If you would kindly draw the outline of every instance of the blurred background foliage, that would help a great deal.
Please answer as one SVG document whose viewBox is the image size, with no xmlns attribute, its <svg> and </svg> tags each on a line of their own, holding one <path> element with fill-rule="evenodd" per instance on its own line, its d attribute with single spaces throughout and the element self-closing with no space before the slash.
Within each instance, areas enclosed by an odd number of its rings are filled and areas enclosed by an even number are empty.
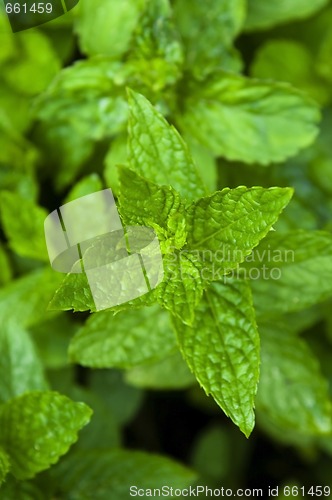
<svg viewBox="0 0 332 500">
<path fill-rule="evenodd" d="M 83 328 L 90 314 L 46 310 L 63 277 L 49 268 L 42 223 L 48 213 L 67 201 L 109 186 L 117 195 L 118 183 L 115 165 L 126 163 L 127 86 L 145 95 L 183 134 L 210 191 L 228 186 L 293 186 L 296 194 L 275 228 L 282 234 L 296 229 L 332 231 L 332 4 L 326 0 L 292 0 L 273 2 L 262 0 L 190 0 L 82 0 L 70 13 L 39 27 L 11 35 L 4 12 L 0 16 L 0 212 L 2 225 L 0 248 L 0 309 L 2 330 L 14 321 L 24 331 L 10 350 L 0 340 L 0 380 L 8 371 L 8 352 L 13 380 L 10 390 L 0 381 L 1 402 L 28 390 L 49 387 L 91 405 L 95 415 L 73 449 L 60 463 L 31 481 L 18 484 L 13 478 L 7 480 L 0 495 L 3 499 L 88 498 L 76 480 L 86 473 L 86 491 L 92 491 L 96 481 L 105 481 L 96 498 L 107 498 L 109 476 L 118 474 L 119 481 L 127 481 L 114 464 L 127 458 L 109 453 L 120 446 L 165 454 L 186 464 L 199 474 L 198 483 L 224 487 L 311 486 L 331 483 L 332 433 L 325 435 L 306 422 L 300 406 L 288 404 L 294 388 L 287 379 L 272 383 L 277 374 L 268 368 L 270 356 L 289 366 L 300 388 L 311 374 L 309 367 L 322 372 L 331 390 L 332 372 L 331 356 L 332 348 L 331 292 L 290 308 L 286 291 L 283 299 L 285 306 L 271 322 L 261 323 L 262 342 L 268 342 L 267 359 L 262 367 L 261 398 L 257 400 L 257 427 L 247 441 L 199 387 L 175 349 L 174 340 L 167 324 L 163 325 L 168 345 L 158 347 L 165 356 L 142 364 L 137 352 L 136 364 L 110 360 L 110 368 L 93 370 L 70 363 L 67 354 L 70 338 Z M 201 131 L 196 113 L 202 106 L 198 95 L 218 73 L 226 71 L 230 82 L 240 73 L 265 85 L 284 82 L 297 99 L 303 98 L 302 120 L 308 120 L 308 129 L 300 130 L 296 113 L 284 106 L 285 120 L 271 134 L 288 134 L 284 126 L 294 127 L 292 148 L 285 154 L 267 146 L 271 138 L 262 130 L 256 144 L 248 145 L 244 139 L 250 128 L 244 115 L 234 113 L 235 144 L 210 144 L 206 137 L 225 133 L 216 113 L 214 124 L 202 122 Z M 146 332 L 154 319 L 140 310 L 122 317 L 114 330 L 121 339 L 141 321 Z M 327 278 L 331 276 L 331 253 L 327 252 L 298 287 L 310 288 L 315 269 L 326 267 Z M 317 137 L 309 122 L 315 121 L 315 102 L 323 112 Z M 165 470 L 164 484 L 173 479 L 184 485 L 189 478 Z M 88 470 L 95 459 L 106 476 L 101 480 Z M 304 366 L 286 358 L 292 351 L 305 361 Z M 267 294 L 263 310 L 268 313 L 274 307 Z M 312 254 L 320 258 L 321 247 L 317 243 Z M 264 411 L 270 403 L 274 413 Z M 131 475 L 130 463 L 124 469 Z M 118 499 L 128 497 L 119 491 Z"/>
</svg>

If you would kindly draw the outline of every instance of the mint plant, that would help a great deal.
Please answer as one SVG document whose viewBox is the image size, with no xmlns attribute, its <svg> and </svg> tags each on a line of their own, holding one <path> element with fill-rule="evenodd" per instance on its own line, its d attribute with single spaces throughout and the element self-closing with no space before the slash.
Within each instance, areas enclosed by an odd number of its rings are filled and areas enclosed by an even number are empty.
<svg viewBox="0 0 332 500">
<path fill-rule="evenodd" d="M 268 450 L 266 469 L 259 463 L 261 475 L 269 475 L 278 453 L 297 453 L 304 469 L 310 456 L 310 474 L 299 474 L 299 468 L 287 469 L 287 477 L 271 476 L 271 484 L 286 485 L 328 484 L 332 448 L 331 393 L 332 204 L 331 123 L 331 41 L 332 11 L 327 0 L 271 4 L 257 0 L 210 0 L 206 2 L 177 0 L 82 0 L 70 13 L 38 28 L 14 34 L 6 33 L 6 17 L 0 12 L 2 48 L 0 56 L 0 318 L 0 498 L 127 499 L 132 485 L 142 489 L 228 484 L 234 488 L 255 484 L 250 463 L 256 468 L 254 446 L 262 438 Z M 50 267 L 45 240 L 44 220 L 55 208 L 106 188 L 112 189 L 124 229 L 140 225 L 154 230 L 161 248 L 164 276 L 159 286 L 131 301 L 97 312 L 85 273 L 58 274 Z M 177 419 L 158 407 L 166 398 Z M 192 431 L 196 415 L 201 427 Z"/>
</svg>

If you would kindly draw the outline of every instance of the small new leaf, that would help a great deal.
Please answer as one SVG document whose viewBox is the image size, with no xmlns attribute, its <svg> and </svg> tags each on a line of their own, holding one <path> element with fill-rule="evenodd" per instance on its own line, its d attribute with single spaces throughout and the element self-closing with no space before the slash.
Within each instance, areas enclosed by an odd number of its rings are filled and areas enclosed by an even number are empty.
<svg viewBox="0 0 332 500">
<path fill-rule="evenodd" d="M 156 296 L 159 303 L 166 309 L 187 325 L 191 325 L 194 321 L 195 309 L 201 298 L 203 293 L 203 284 L 198 266 L 190 260 L 190 256 L 176 252 L 174 253 L 165 255 L 163 260 L 164 266 L 164 279 L 156 289 Z"/>
<path fill-rule="evenodd" d="M 170 186 L 160 186 L 148 181 L 131 170 L 121 166 L 119 170 L 120 190 L 120 210 L 125 225 L 137 225 L 151 226 L 156 232 L 163 247 L 180 249 L 184 245 L 186 240 L 185 219 L 185 210 L 178 193 Z"/>
<path fill-rule="evenodd" d="M 151 181 L 163 185 L 170 185 L 189 201 L 204 195 L 203 185 L 187 146 L 175 128 L 169 125 L 165 119 L 150 103 L 144 96 L 129 90 L 128 95 L 129 108 L 128 147 L 130 167 L 139 174 Z"/>
</svg>

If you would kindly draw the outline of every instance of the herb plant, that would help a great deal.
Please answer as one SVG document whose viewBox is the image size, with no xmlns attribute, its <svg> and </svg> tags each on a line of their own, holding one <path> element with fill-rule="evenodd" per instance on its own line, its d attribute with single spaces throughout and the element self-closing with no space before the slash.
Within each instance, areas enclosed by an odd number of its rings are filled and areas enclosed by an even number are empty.
<svg viewBox="0 0 332 500">
<path fill-rule="evenodd" d="M 4 12 L 0 16 L 2 47 L 0 55 L 0 213 L 2 230 L 0 248 L 0 498 L 128 499 L 131 484 L 144 488 L 161 488 L 165 483 L 180 489 L 196 483 L 242 486 L 251 472 L 238 462 L 234 471 L 218 466 L 232 459 L 231 443 L 244 460 L 257 432 L 267 440 L 297 450 L 301 461 L 312 459 L 312 483 L 326 484 L 332 450 L 331 365 L 332 236 L 331 232 L 332 154 L 331 144 L 332 8 L 327 0 L 278 2 L 259 0 L 83 0 L 70 13 L 40 27 L 9 35 Z M 129 302 L 97 313 L 85 274 L 57 274 L 49 264 L 43 225 L 47 214 L 62 204 L 108 187 L 112 189 L 124 227 L 137 225 L 153 228 L 158 238 L 163 258 L 164 279 L 155 289 Z M 129 428 L 145 407 L 144 398 L 149 396 L 177 390 L 193 411 L 202 412 L 214 419 L 195 436 L 191 457 L 182 465 L 159 446 L 131 446 Z M 273 477 L 277 484 L 304 484 L 306 475 L 294 476 Z"/>
</svg>

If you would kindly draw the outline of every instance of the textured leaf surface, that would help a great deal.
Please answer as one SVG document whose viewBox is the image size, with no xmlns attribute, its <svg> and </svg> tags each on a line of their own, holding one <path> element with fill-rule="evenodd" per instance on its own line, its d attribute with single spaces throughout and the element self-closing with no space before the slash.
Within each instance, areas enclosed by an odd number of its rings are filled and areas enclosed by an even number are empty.
<svg viewBox="0 0 332 500">
<path fill-rule="evenodd" d="M 176 130 L 168 124 L 162 115 L 140 94 L 129 91 L 129 139 L 128 146 L 130 165 L 132 169 L 149 180 L 158 184 L 170 185 L 178 191 L 185 199 L 192 200 L 203 195 L 204 191 L 197 170 L 187 146 Z"/>
<path fill-rule="evenodd" d="M 24 479 L 33 477 L 36 473 L 46 469 L 58 461 L 59 457 L 66 453 L 71 445 L 76 442 L 78 431 L 89 422 L 92 411 L 82 403 L 75 403 L 66 397 L 54 392 L 36 392 L 28 393 L 12 400 L 0 407 L 0 443 L 10 457 L 11 465 L 11 471 L 17 479 Z"/>
<path fill-rule="evenodd" d="M 279 325 L 275 323 L 263 323 L 259 328 L 261 335 L 261 373 L 257 397 L 257 408 L 266 413 L 269 418 L 281 428 L 291 429 L 308 434 L 319 434 L 331 432 L 331 404 L 329 400 L 328 384 L 321 373 L 318 361 L 308 347 L 305 341 L 297 336 L 284 325 Z"/>
<path fill-rule="evenodd" d="M 15 323 L 5 323 L 0 328 L 0 404 L 27 391 L 40 389 L 41 390 L 47 389 L 47 384 L 44 376 L 42 363 L 37 353 L 34 345 L 27 331 L 23 329 Z"/>
<path fill-rule="evenodd" d="M 44 231 L 44 221 L 47 215 L 47 211 L 43 208 L 36 205 L 31 201 L 24 198 L 17 194 L 8 192 L 1 192 L 0 205 L 3 227 L 9 242 L 10 247 L 18 254 L 24 256 L 44 261 L 48 261 L 48 257 L 45 240 Z"/>
<path fill-rule="evenodd" d="M 234 39 L 239 32 L 245 18 L 245 2 L 242 0 L 235 0 L 231 2 L 227 0 L 209 0 L 203 3 L 198 0 L 191 1 L 189 9 L 187 0 L 176 0 L 174 7 L 174 16 L 185 44 L 187 63 L 191 69 L 196 66 L 203 72 L 214 67 L 224 67 L 225 61 L 225 55 L 231 46 Z"/>
<path fill-rule="evenodd" d="M 163 280 L 156 289 L 156 296 L 159 303 L 170 312 L 186 324 L 191 325 L 194 319 L 196 305 L 199 303 L 203 293 L 203 284 L 198 267 L 185 254 L 173 253 L 164 256 L 164 276 Z"/>
<path fill-rule="evenodd" d="M 61 310 L 65 311 L 69 310 L 78 311 L 88 311 L 95 312 L 96 309 L 87 278 L 85 274 L 81 273 L 82 274 L 67 274 L 65 278 L 62 278 L 62 283 L 56 291 L 52 299 L 49 304 L 49 310 Z"/>
<path fill-rule="evenodd" d="M 130 58 L 130 63 L 136 68 L 136 72 L 142 75 L 144 82 L 151 82 L 149 86 L 155 91 L 165 90 L 172 85 L 174 85 L 182 74 L 183 56 L 182 44 L 178 32 L 175 27 L 173 22 L 171 6 L 169 0 L 155 0 L 152 2 L 145 0 L 145 9 L 137 25 L 131 45 Z"/>
<path fill-rule="evenodd" d="M 259 279 L 251 279 L 251 285 L 253 292 L 255 307 L 258 315 L 265 316 L 300 310 L 322 301 L 332 296 L 332 235 L 326 232 L 320 231 L 312 232 L 308 231 L 296 230 L 291 233 L 279 234 L 270 234 L 259 246 L 248 259 L 244 266 L 249 276 L 251 267 L 260 270 Z"/>
<path fill-rule="evenodd" d="M 210 149 L 218 156 L 223 156 L 230 160 L 238 160 L 248 163 L 258 163 L 264 165 L 274 162 L 280 162 L 294 155 L 301 149 L 310 145 L 314 140 L 318 132 L 317 125 L 320 115 L 317 105 L 303 94 L 286 84 L 265 82 L 246 78 L 240 76 L 217 72 L 203 86 L 200 82 L 184 102 L 185 111 L 182 117 L 178 117 L 180 127 Z"/>
<path fill-rule="evenodd" d="M 228 280 L 226 284 L 217 283 L 212 285 L 205 293 L 204 300 L 197 306 L 195 321 L 191 328 L 182 324 L 179 320 L 175 320 L 175 324 L 181 351 L 190 368 L 207 394 L 211 394 L 217 403 L 248 438 L 254 426 L 254 400 L 256 392 L 259 374 L 259 338 L 256 326 L 255 317 L 249 285 L 244 282 L 232 280 Z"/>
<path fill-rule="evenodd" d="M 314 3 L 308 0 L 292 0 L 292 2 L 285 0 L 279 0 L 276 2 L 267 2 L 264 0 L 249 0 L 248 5 L 248 14 L 245 26 L 246 30 L 264 29 L 282 23 L 308 17 L 320 9 L 329 2 L 327 0 L 318 0 Z"/>
<path fill-rule="evenodd" d="M 96 308 L 87 278 L 85 274 L 81 273 L 82 274 L 67 274 L 58 288 L 55 292 L 53 297 L 50 301 L 48 307 L 49 310 L 60 310 L 65 311 L 72 310 L 76 312 L 90 311 L 95 312 Z M 143 305 L 149 305 L 155 302 L 154 292 L 152 291 L 137 298 L 115 307 L 114 310 L 119 311 L 132 307 L 140 307 Z"/>
<path fill-rule="evenodd" d="M 196 474 L 189 469 L 167 458 L 153 454 L 131 451 L 111 449 L 103 452 L 75 453 L 65 459 L 57 470 L 57 474 L 61 479 L 61 485 L 64 490 L 70 492 L 69 498 L 75 498 L 75 500 L 81 500 L 92 497 L 96 500 L 107 500 L 111 497 L 120 500 L 127 500 L 130 492 L 130 486 L 135 485 L 140 488 L 161 488 L 165 484 L 176 488 L 187 488 L 196 478 Z"/>
<path fill-rule="evenodd" d="M 194 259 L 200 263 L 202 279 L 222 280 L 222 275 L 231 269 L 236 267 L 266 235 L 277 220 L 280 213 L 289 201 L 292 195 L 292 188 L 272 188 L 266 189 L 259 187 L 248 188 L 240 186 L 234 189 L 226 188 L 208 197 L 202 198 L 188 208 L 188 233 L 187 242 L 189 251 Z"/>
<path fill-rule="evenodd" d="M 184 208 L 179 195 L 171 186 L 160 186 L 148 181 L 134 172 L 126 168 L 122 167 L 120 170 L 120 192 L 121 214 L 126 225 L 134 224 L 150 226 L 154 228 L 161 242 L 167 239 L 163 246 L 180 248 L 184 245 L 186 238 Z"/>
<path fill-rule="evenodd" d="M 176 348 L 176 339 L 169 322 L 168 314 L 161 310 L 160 306 L 156 305 L 148 308 L 120 313 L 114 316 L 107 312 L 100 312 L 93 315 L 71 341 L 69 353 L 72 360 L 86 366 L 97 368 L 115 367 L 120 368 L 129 368 L 133 366 L 162 358 L 166 356 Z"/>
</svg>

